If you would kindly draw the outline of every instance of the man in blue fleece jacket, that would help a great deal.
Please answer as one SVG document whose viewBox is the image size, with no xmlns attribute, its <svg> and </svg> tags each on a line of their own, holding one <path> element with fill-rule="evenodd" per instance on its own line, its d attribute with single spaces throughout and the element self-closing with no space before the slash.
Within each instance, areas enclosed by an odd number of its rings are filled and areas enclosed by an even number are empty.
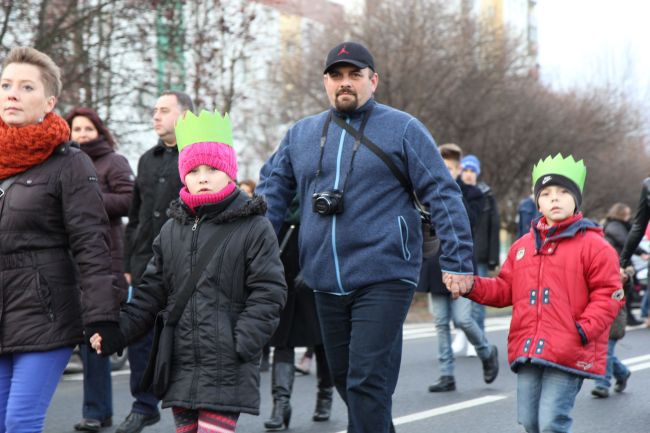
<svg viewBox="0 0 650 433">
<path fill-rule="evenodd" d="M 268 217 L 278 232 L 295 192 L 299 195 L 301 207 L 300 257 L 303 280 L 316 291 L 316 303 L 326 351 L 337 390 L 349 408 L 349 433 L 385 433 L 393 431 L 391 408 L 401 360 L 403 322 L 411 302 L 422 262 L 422 233 L 420 217 L 409 194 L 381 158 L 335 122 L 336 115 L 377 145 L 411 182 L 418 197 L 429 209 L 442 249 L 440 264 L 452 291 L 459 292 L 470 287 L 473 272 L 471 231 L 459 188 L 444 165 L 433 139 L 422 123 L 410 115 L 376 102 L 372 96 L 379 82 L 372 56 L 361 44 L 346 42 L 332 48 L 325 62 L 324 84 L 331 106 L 327 111 L 302 119 L 290 128 L 279 147 L 261 169 L 258 193 L 267 197 Z"/>
</svg>

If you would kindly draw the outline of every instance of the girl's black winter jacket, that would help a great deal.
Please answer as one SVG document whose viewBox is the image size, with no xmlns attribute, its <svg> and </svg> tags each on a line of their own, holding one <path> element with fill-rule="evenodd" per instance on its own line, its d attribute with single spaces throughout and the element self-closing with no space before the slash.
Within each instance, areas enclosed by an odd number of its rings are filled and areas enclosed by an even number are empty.
<svg viewBox="0 0 650 433">
<path fill-rule="evenodd" d="M 178 200 L 172 203 L 170 210 L 171 219 L 165 223 L 153 246 L 154 255 L 147 267 L 141 283 L 134 292 L 134 299 L 122 309 L 120 321 L 121 329 L 129 343 L 149 332 L 159 311 L 165 316 L 172 310 L 177 294 L 191 274 L 192 268 L 206 241 L 218 230 L 225 230 L 228 234 L 203 273 L 178 322 L 175 331 L 172 375 L 170 385 L 163 399 L 163 407 L 176 407 L 259 414 L 259 361 L 261 352 L 278 325 L 281 310 L 286 300 L 286 288 L 276 235 L 270 223 L 264 216 L 266 205 L 261 197 L 249 198 L 237 190 L 227 200 L 228 204 L 201 206 L 196 217 Z"/>
</svg>

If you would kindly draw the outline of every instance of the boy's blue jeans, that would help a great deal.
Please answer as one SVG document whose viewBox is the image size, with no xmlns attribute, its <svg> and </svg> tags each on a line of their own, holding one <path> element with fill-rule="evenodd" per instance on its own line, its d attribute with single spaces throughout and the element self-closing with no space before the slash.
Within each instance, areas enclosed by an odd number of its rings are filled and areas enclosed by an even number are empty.
<svg viewBox="0 0 650 433">
<path fill-rule="evenodd" d="M 521 366 L 518 371 L 517 398 L 518 420 L 528 433 L 543 433 L 547 432 L 560 433 L 570 433 L 572 422 L 570 414 L 574 406 L 576 397 L 581 388 L 584 378 L 552 367 L 535 365 L 528 363 Z"/>
<path fill-rule="evenodd" d="M 608 346 L 606 370 L 605 378 L 595 380 L 595 385 L 599 387 L 610 388 L 612 376 L 616 379 L 623 379 L 629 374 L 629 370 L 617 357 L 614 353 L 617 340 L 610 339 L 608 342 Z"/>
<path fill-rule="evenodd" d="M 472 317 L 472 301 L 463 297 L 453 300 L 447 295 L 439 295 L 435 294 L 431 296 L 431 302 L 434 318 L 434 323 L 437 331 L 439 368 L 441 376 L 454 376 L 454 357 L 451 343 L 450 322 L 453 320 L 455 327 L 463 331 L 466 335 L 469 342 L 475 347 L 478 356 L 482 361 L 490 357 L 491 351 L 486 337 Z"/>
<path fill-rule="evenodd" d="M 11 353 L 0 355 L 0 433 L 10 432 L 17 433 L 41 432 L 44 425 L 47 410 L 63 372 L 72 352 L 72 347 L 65 347 L 48 351 L 40 352 Z"/>
</svg>

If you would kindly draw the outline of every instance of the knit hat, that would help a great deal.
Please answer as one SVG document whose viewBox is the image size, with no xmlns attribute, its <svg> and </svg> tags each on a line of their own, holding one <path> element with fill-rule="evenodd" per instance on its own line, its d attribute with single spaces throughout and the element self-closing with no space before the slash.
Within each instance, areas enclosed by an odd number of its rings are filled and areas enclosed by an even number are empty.
<svg viewBox="0 0 650 433">
<path fill-rule="evenodd" d="M 572 195 L 576 204 L 576 213 L 580 207 L 582 200 L 582 193 L 586 177 L 586 168 L 582 159 L 576 162 L 572 155 L 564 158 L 559 153 L 554 157 L 549 156 L 545 159 L 540 161 L 534 166 L 532 174 L 533 189 L 535 200 L 537 207 L 540 193 L 545 187 L 553 185 L 560 186 L 566 188 Z"/>
<path fill-rule="evenodd" d="M 203 110 L 198 117 L 189 111 L 176 124 L 175 130 L 179 152 L 178 164 L 181 181 L 184 185 L 186 174 L 196 167 L 204 164 L 215 168 L 225 173 L 233 180 L 237 178 L 237 157 L 232 145 L 232 129 L 230 119 L 227 113 L 223 117 L 217 112 L 213 113 Z"/>
<path fill-rule="evenodd" d="M 470 154 L 461 159 L 461 168 L 464 170 L 468 169 L 476 173 L 477 176 L 479 176 L 481 172 L 480 160 L 474 155 Z"/>
</svg>

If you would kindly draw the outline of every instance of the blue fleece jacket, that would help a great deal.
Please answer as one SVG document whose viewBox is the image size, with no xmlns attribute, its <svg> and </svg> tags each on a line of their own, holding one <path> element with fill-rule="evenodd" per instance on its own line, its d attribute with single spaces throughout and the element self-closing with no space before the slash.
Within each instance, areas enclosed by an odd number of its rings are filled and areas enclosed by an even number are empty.
<svg viewBox="0 0 650 433">
<path fill-rule="evenodd" d="M 410 197 L 382 160 L 363 145 L 359 147 L 344 197 L 344 212 L 338 215 L 322 216 L 312 211 L 312 193 L 330 189 L 342 189 L 349 170 L 354 138 L 332 121 L 329 126 L 320 176 L 316 177 L 320 151 L 319 146 L 323 127 L 330 111 L 326 111 L 303 119 L 291 127 L 277 150 L 261 169 L 260 182 L 256 192 L 265 196 L 268 206 L 267 215 L 277 232 L 280 228 L 291 200 L 296 192 L 300 196 L 301 228 L 299 239 L 301 268 L 305 282 L 315 290 L 342 295 L 373 284 L 399 280 L 416 287 L 422 260 L 422 238 L 420 217 Z M 442 245 L 441 268 L 450 273 L 472 274 L 472 240 L 468 219 L 459 189 L 446 168 L 433 139 L 425 127 L 415 117 L 371 100 L 350 115 L 334 112 L 358 130 L 364 112 L 373 106 L 364 134 L 387 153 L 401 171 L 408 174 L 421 201 L 430 207 L 433 221 Z"/>
</svg>

